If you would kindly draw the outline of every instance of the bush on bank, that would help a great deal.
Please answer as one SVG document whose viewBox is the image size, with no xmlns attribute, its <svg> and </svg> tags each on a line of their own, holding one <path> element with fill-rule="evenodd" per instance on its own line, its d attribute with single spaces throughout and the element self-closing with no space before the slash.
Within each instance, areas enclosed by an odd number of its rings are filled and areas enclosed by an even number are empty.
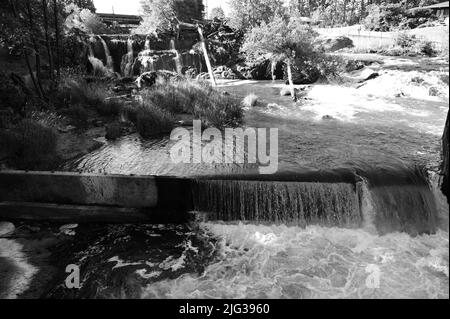
<svg viewBox="0 0 450 319">
<path fill-rule="evenodd" d="M 53 169 L 57 161 L 57 155 L 56 151 L 57 141 L 57 136 L 54 130 L 30 119 L 24 119 L 15 129 L 4 131 L 0 131 L 0 153 L 6 154 L 7 161 L 11 163 L 16 167 L 20 169 L 45 170 Z"/>
</svg>

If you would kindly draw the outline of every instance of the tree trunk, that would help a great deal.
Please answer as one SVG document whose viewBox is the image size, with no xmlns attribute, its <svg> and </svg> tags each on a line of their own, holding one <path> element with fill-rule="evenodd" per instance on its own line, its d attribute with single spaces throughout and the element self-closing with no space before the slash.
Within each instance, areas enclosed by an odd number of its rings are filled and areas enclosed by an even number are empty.
<svg viewBox="0 0 450 319">
<path fill-rule="evenodd" d="M 209 58 L 205 41 L 202 30 L 200 26 L 198 26 L 198 32 L 200 37 L 201 43 L 201 44 L 205 58 L 206 63 L 211 82 L 213 86 L 217 86 L 217 85 L 213 71 Z"/>
<path fill-rule="evenodd" d="M 275 81 L 276 79 L 275 71 L 276 69 L 277 62 L 275 61 L 271 61 L 271 73 L 272 81 Z"/>
<path fill-rule="evenodd" d="M 449 113 L 448 113 L 444 131 L 444 134 L 442 140 L 442 154 L 443 160 L 442 164 L 441 169 L 442 180 L 441 189 L 443 193 L 447 198 L 447 199 L 450 204 L 449 183 L 449 132 Z"/>
<path fill-rule="evenodd" d="M 27 0 L 26 3 L 28 17 L 30 37 L 31 42 L 33 45 L 35 57 L 36 79 L 37 84 L 39 92 L 38 91 L 40 97 L 43 98 L 45 97 L 44 91 L 41 84 L 41 67 L 40 54 L 39 47 L 36 41 L 36 34 L 33 33 L 34 27 L 33 16 L 30 3 L 30 0 Z"/>
<path fill-rule="evenodd" d="M 296 92 L 295 89 L 292 77 L 291 62 L 291 61 L 292 60 L 288 59 L 286 61 L 288 77 L 289 84 L 291 92 L 292 99 L 296 102 L 297 100 Z"/>
<path fill-rule="evenodd" d="M 60 58 L 59 39 L 59 35 L 60 37 L 59 31 L 58 12 L 57 0 L 53 0 L 53 9 L 54 17 L 55 33 L 55 37 L 56 57 L 56 67 L 57 77 L 59 80 L 60 76 Z"/>
<path fill-rule="evenodd" d="M 42 0 L 43 13 L 44 25 L 45 38 L 47 53 L 49 61 L 49 76 L 52 81 L 53 81 L 54 77 L 54 73 L 53 72 L 54 68 L 53 63 L 53 58 L 51 50 L 51 46 L 49 37 L 48 22 L 47 4 L 47 0 Z"/>
<path fill-rule="evenodd" d="M 29 60 L 28 54 L 26 51 L 26 47 L 23 51 L 24 58 L 30 75 L 30 77 L 33 83 L 33 85 L 37 94 L 41 99 L 42 97 L 41 92 L 38 84 L 34 74 Z"/>
</svg>

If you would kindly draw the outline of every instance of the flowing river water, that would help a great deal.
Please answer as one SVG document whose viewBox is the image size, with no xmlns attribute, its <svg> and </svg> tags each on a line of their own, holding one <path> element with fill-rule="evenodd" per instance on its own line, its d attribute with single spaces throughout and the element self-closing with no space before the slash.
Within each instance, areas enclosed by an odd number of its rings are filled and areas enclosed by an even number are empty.
<svg viewBox="0 0 450 319">
<path fill-rule="evenodd" d="M 246 110 L 245 125 L 249 127 L 279 128 L 279 171 L 273 178 L 255 177 L 255 167 L 251 165 L 193 164 L 172 164 L 169 153 L 174 142 L 165 137 L 144 141 L 136 135 L 127 136 L 68 164 L 64 169 L 87 172 L 151 175 L 187 176 L 197 179 L 195 220 L 183 225 L 81 225 L 75 230 L 74 245 L 64 248 L 65 262 L 75 263 L 82 268 L 82 288 L 75 293 L 68 293 L 60 284 L 49 292 L 48 297 L 183 298 L 449 298 L 449 258 L 448 205 L 437 191 L 437 180 L 424 174 L 424 170 L 436 170 L 439 164 L 440 140 L 448 107 L 448 98 L 422 100 L 411 97 L 385 97 L 375 96 L 350 88 L 328 85 L 315 85 L 304 93 L 299 103 L 295 104 L 289 98 L 278 96 L 282 82 L 226 81 L 220 83 L 220 89 L 242 97 L 252 92 L 259 96 L 260 105 Z M 318 172 L 323 172 L 322 181 L 310 183 L 309 178 Z M 215 175 L 216 179 L 205 181 L 200 178 L 205 175 Z M 233 181 L 221 176 L 231 175 L 238 177 Z"/>
<path fill-rule="evenodd" d="M 97 278 L 95 283 L 101 287 L 95 296 L 162 298 L 449 298 L 449 263 L 448 206 L 440 196 L 433 196 L 433 183 L 417 172 L 417 166 L 435 170 L 439 162 L 440 140 L 449 101 L 436 99 L 426 101 L 410 98 L 380 98 L 357 92 L 351 88 L 321 85 L 314 86 L 297 105 L 278 94 L 281 83 L 229 81 L 221 84 L 221 89 L 242 97 L 253 92 L 265 103 L 246 111 L 245 126 L 279 128 L 279 173 L 270 182 L 258 177 L 252 181 L 232 181 L 218 178 L 214 181 L 199 181 L 198 198 L 201 210 L 214 212 L 202 220 L 179 226 L 111 226 L 77 255 L 88 270 L 86 278 Z M 145 141 L 132 134 L 70 164 L 72 169 L 87 172 L 188 176 L 241 174 L 255 171 L 252 165 L 192 164 L 172 164 L 168 153 L 174 142 L 166 138 Z M 356 198 L 350 184 L 327 182 L 315 184 L 304 183 L 296 177 L 316 170 L 335 172 L 339 181 L 349 172 L 362 177 L 362 197 Z M 92 279 L 86 279 L 84 294 L 89 296 L 94 288 Z M 334 210 L 334 216 L 322 216 L 320 211 Z M 112 248 L 111 243 L 120 243 L 120 248 Z M 302 208 L 306 215 L 295 215 Z M 318 212 L 316 216 L 309 215 L 315 208 Z"/>
</svg>

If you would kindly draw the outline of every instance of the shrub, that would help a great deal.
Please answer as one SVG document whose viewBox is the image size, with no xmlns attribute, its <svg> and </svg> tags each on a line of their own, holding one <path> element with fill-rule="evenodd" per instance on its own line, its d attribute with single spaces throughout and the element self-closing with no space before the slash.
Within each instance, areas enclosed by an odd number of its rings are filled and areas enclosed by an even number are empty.
<svg viewBox="0 0 450 319">
<path fill-rule="evenodd" d="M 108 140 L 115 140 L 119 138 L 122 134 L 122 128 L 120 123 L 112 123 L 106 126 L 106 133 L 105 138 Z"/>
<path fill-rule="evenodd" d="M 217 92 L 210 96 L 208 100 L 199 100 L 195 105 L 193 115 L 202 121 L 207 126 L 212 126 L 221 129 L 228 127 L 236 127 L 243 123 L 243 110 L 238 100 L 233 97 L 221 94 Z"/>
<path fill-rule="evenodd" d="M 56 108 L 61 108 L 76 104 L 84 104 L 88 106 L 96 106 L 99 104 L 103 103 L 106 97 L 106 89 L 98 84 L 94 83 L 87 83 L 84 79 L 69 78 L 63 80 L 60 85 L 57 92 L 53 98 L 53 102 Z"/>
<path fill-rule="evenodd" d="M 138 107 L 135 114 L 136 126 L 138 132 L 142 137 L 147 138 L 170 132 L 174 125 L 174 120 L 173 116 L 169 113 L 151 104 L 146 104 L 146 105 Z"/>
<path fill-rule="evenodd" d="M 122 102 L 117 100 L 118 99 L 108 99 L 110 100 L 105 100 L 100 103 L 96 105 L 96 109 L 99 115 L 104 116 L 113 117 L 111 116 L 116 116 L 120 114 L 123 107 Z"/>
<path fill-rule="evenodd" d="M 75 105 L 81 105 L 85 107 L 90 107 L 96 110 L 100 116 L 115 116 L 119 115 L 122 107 L 122 103 L 116 99 L 107 99 L 106 88 L 105 84 L 101 83 L 88 83 L 83 79 L 74 78 L 70 77 L 62 81 L 62 82 L 57 92 L 53 98 L 53 102 L 56 108 L 71 108 Z"/>
<path fill-rule="evenodd" d="M 243 114 L 241 105 L 237 100 L 229 96 L 225 96 L 205 82 L 201 81 L 197 82 L 186 80 L 183 81 L 160 83 L 143 93 L 144 104 L 156 106 L 162 110 L 174 114 L 184 113 L 194 115 L 209 125 L 213 125 L 217 127 L 224 127 L 227 125 L 235 126 L 242 122 Z"/>
<path fill-rule="evenodd" d="M 400 47 L 404 49 L 408 48 L 412 48 L 416 46 L 419 40 L 417 39 L 416 35 L 411 35 L 403 32 L 399 34 L 396 40 L 396 44 Z"/>
<path fill-rule="evenodd" d="M 418 46 L 418 51 L 422 54 L 429 57 L 433 57 L 437 55 L 437 51 L 436 51 L 432 42 L 430 41 L 421 41 Z"/>
<path fill-rule="evenodd" d="M 26 97 L 23 93 L 12 81 L 8 75 L 4 72 L 0 72 L 0 98 L 1 96 L 0 105 L 0 109 L 6 109 L 10 108 L 16 113 L 20 113 L 24 107 L 26 102 Z"/>
<path fill-rule="evenodd" d="M 69 106 L 67 109 L 65 109 L 61 112 L 66 116 L 70 118 L 76 123 L 82 125 L 88 124 L 87 123 L 89 118 L 89 114 L 85 107 L 79 104 Z"/>
<path fill-rule="evenodd" d="M 18 169 L 41 169 L 45 170 L 54 168 L 57 161 L 56 149 L 57 143 L 57 135 L 52 129 L 44 126 L 30 119 L 24 119 L 16 128 L 10 131 L 3 132 L 0 138 L 0 147 L 4 153 L 8 154 L 9 163 Z"/>
</svg>

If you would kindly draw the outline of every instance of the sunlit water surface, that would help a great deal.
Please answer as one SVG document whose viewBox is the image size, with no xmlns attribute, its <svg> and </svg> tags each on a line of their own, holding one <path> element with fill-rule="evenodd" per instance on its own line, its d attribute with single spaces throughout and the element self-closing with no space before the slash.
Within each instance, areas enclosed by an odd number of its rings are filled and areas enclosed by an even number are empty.
<svg viewBox="0 0 450 319">
<path fill-rule="evenodd" d="M 85 269 L 80 297 L 189 298 L 449 298 L 449 234 L 441 230 L 435 234 L 415 237 L 402 233 L 391 233 L 381 237 L 369 229 L 344 229 L 309 226 L 305 228 L 294 227 L 212 222 L 203 222 L 192 225 L 168 226 L 100 226 L 96 231 L 81 225 L 74 239 L 84 243 L 73 252 L 71 259 Z M 421 164 L 436 167 L 439 160 L 439 140 L 448 107 L 448 100 L 434 100 L 427 103 L 410 98 L 376 98 L 344 88 L 317 86 L 299 104 L 293 104 L 288 97 L 279 97 L 280 82 L 232 82 L 223 84 L 222 89 L 243 96 L 248 93 L 256 93 L 266 103 L 246 111 L 246 126 L 279 128 L 280 171 L 302 168 L 347 168 L 394 167 Z M 130 135 L 116 142 L 109 142 L 102 148 L 67 165 L 66 169 L 88 172 L 101 172 L 126 174 L 192 176 L 207 174 L 226 174 L 255 169 L 252 165 L 236 165 L 172 164 L 168 153 L 174 142 L 165 137 L 143 142 L 137 135 Z M 52 296 L 74 297 L 59 287 L 52 292 Z"/>
</svg>

